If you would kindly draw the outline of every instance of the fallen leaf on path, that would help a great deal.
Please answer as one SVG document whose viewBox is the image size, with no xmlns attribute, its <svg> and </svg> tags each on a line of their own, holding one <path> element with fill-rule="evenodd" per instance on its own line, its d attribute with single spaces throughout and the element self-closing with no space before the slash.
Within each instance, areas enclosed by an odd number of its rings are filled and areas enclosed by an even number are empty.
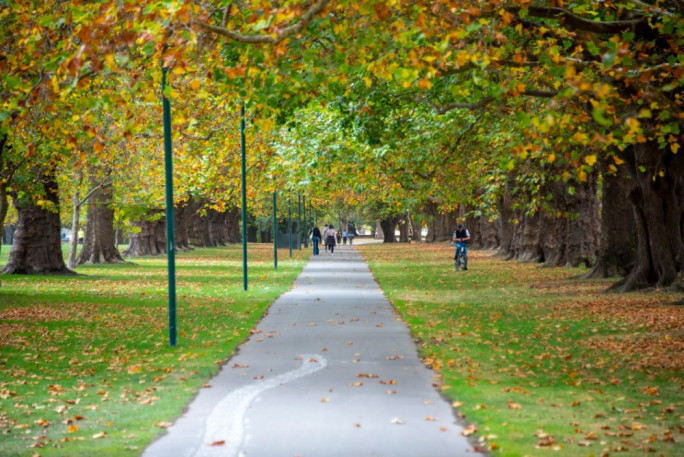
<svg viewBox="0 0 684 457">
<path fill-rule="evenodd" d="M 225 445 L 225 440 L 220 440 L 222 441 L 216 441 L 211 443 L 210 446 L 221 446 Z"/>
</svg>

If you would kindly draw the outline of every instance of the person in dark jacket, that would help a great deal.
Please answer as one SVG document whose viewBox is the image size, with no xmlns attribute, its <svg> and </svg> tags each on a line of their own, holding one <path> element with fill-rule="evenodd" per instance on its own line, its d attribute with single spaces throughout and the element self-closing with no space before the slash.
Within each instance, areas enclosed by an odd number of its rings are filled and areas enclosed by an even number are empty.
<svg viewBox="0 0 684 457">
<path fill-rule="evenodd" d="M 460 265 L 464 270 L 468 270 L 467 265 L 467 241 L 470 240 L 470 236 L 469 232 L 460 222 L 453 234 L 453 242 L 456 248 L 454 259 L 456 262 L 456 270 L 458 271 Z M 462 259 L 462 265 L 461 264 Z"/>
<path fill-rule="evenodd" d="M 315 225 L 311 233 L 312 237 L 313 249 L 313 255 L 319 255 L 319 243 L 322 239 L 322 235 L 319 228 Z"/>
</svg>

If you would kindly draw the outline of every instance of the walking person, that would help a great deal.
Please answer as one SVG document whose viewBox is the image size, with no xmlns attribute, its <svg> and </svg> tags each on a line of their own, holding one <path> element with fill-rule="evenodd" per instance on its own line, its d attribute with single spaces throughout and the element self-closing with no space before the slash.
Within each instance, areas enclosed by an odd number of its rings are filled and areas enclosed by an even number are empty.
<svg viewBox="0 0 684 457">
<path fill-rule="evenodd" d="M 315 224 L 314 227 L 311 233 L 311 237 L 313 246 L 313 255 L 319 255 L 319 243 L 322 239 L 322 235 L 319 228 Z"/>
<path fill-rule="evenodd" d="M 342 235 L 343 245 L 345 245 L 347 244 L 348 234 L 346 231 L 342 231 Z"/>
<path fill-rule="evenodd" d="M 460 265 L 462 260 L 462 267 L 463 271 L 468 270 L 467 265 L 467 241 L 470 240 L 470 236 L 469 231 L 465 228 L 463 224 L 459 223 L 456 229 L 453 234 L 453 242 L 456 248 L 455 253 L 454 259 L 456 262 L 456 270 L 458 271 Z"/>
<path fill-rule="evenodd" d="M 336 233 L 337 244 L 341 244 L 341 238 L 342 234 L 341 230 L 338 230 Z"/>
<path fill-rule="evenodd" d="M 326 250 L 330 251 L 331 255 L 334 255 L 334 252 L 336 233 L 332 224 L 331 223 L 325 233 L 326 245 Z"/>
</svg>

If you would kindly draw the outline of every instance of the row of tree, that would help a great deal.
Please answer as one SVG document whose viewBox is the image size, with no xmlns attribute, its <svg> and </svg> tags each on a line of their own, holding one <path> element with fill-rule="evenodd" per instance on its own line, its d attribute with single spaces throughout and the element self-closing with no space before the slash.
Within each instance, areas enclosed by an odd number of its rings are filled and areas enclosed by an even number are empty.
<svg viewBox="0 0 684 457">
<path fill-rule="evenodd" d="M 196 224 L 178 221 L 177 245 L 222 242 L 234 234 L 239 171 L 237 107 L 246 101 L 252 122 L 249 131 L 249 210 L 257 221 L 270 211 L 269 196 L 274 190 L 307 193 L 315 207 L 324 208 L 339 200 L 382 219 L 389 242 L 398 220 L 412 221 L 415 236 L 423 222 L 429 226 L 429 242 L 448 238 L 456 218 L 465 219 L 482 246 L 499 247 L 506 256 L 556 265 L 592 263 L 595 275 L 625 274 L 621 290 L 683 284 L 684 255 L 684 159 L 679 151 L 682 142 L 683 14 L 681 3 L 669 0 L 609 2 L 455 1 L 240 1 L 99 2 L 76 3 L 12 1 L 0 18 L 2 84 L 0 118 L 0 224 L 12 200 L 19 226 L 5 273 L 66 272 L 59 247 L 60 211 L 71 214 L 76 227 L 81 206 L 90 201 L 86 234 L 104 231 L 91 224 L 102 207 L 104 225 L 137 224 L 131 249 L 154 248 L 142 215 L 160 216 L 163 182 L 160 148 L 160 64 L 170 69 L 167 92 L 173 111 L 175 177 L 178 208 L 212 222 L 201 236 Z M 118 254 L 88 245 L 79 261 L 118 260 Z"/>
</svg>

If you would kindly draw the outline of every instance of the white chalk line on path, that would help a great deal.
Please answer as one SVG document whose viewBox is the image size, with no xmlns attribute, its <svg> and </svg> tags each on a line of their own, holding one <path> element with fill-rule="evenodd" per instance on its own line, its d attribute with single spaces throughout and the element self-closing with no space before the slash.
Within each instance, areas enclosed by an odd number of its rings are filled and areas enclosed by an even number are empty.
<svg viewBox="0 0 684 457">
<path fill-rule="evenodd" d="M 265 391 L 293 381 L 312 374 L 327 367 L 327 361 L 323 356 L 316 354 L 314 355 L 301 355 L 302 364 L 298 369 L 245 386 L 228 394 L 220 401 L 214 407 L 206 420 L 204 436 L 193 457 L 238 457 L 244 438 L 244 420 L 246 412 L 252 402 Z M 226 444 L 211 445 L 222 442 Z"/>
</svg>

